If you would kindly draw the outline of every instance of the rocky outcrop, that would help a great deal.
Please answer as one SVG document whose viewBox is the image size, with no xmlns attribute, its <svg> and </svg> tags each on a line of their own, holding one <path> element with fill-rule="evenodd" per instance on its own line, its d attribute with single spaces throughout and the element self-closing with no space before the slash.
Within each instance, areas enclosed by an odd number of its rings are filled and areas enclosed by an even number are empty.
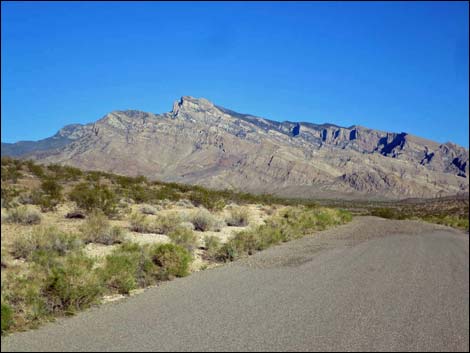
<svg viewBox="0 0 470 353">
<path fill-rule="evenodd" d="M 342 127 L 331 124 L 318 124 L 299 122 L 279 122 L 236 112 L 216 105 L 205 99 L 183 97 L 174 103 L 171 111 L 162 115 L 133 110 L 112 112 L 92 124 L 66 126 L 51 138 L 35 142 L 21 142 L 14 144 L 2 144 L 2 154 L 32 158 L 45 163 L 60 163 L 130 175 L 142 174 L 150 178 L 199 184 L 217 188 L 234 188 L 248 191 L 277 193 L 285 196 L 322 197 L 384 197 L 389 198 L 428 197 L 468 191 L 469 171 L 468 150 L 451 143 L 441 144 L 404 133 L 392 133 L 369 129 L 361 126 Z"/>
</svg>

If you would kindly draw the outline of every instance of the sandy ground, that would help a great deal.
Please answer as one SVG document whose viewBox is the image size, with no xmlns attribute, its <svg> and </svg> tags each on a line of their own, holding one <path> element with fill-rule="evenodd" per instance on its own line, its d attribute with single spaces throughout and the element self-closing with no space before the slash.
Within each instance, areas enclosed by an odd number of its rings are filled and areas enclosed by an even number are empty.
<svg viewBox="0 0 470 353">
<path fill-rule="evenodd" d="M 125 238 L 129 241 L 137 243 L 141 245 L 150 244 L 166 243 L 170 241 L 166 234 L 148 233 L 131 232 L 128 217 L 133 212 L 141 213 L 142 207 L 149 206 L 157 211 L 155 215 L 146 215 L 149 220 L 154 220 L 157 216 L 172 213 L 177 213 L 183 222 L 187 222 L 192 214 L 199 210 L 188 202 L 166 203 L 158 205 L 132 204 L 123 209 L 118 218 L 109 220 L 111 225 L 122 227 L 125 231 Z M 216 236 L 224 243 L 236 233 L 243 230 L 263 223 L 271 210 L 271 206 L 253 205 L 246 205 L 250 215 L 248 227 L 221 226 L 220 231 L 194 231 L 199 240 L 199 247 L 203 247 L 205 236 Z M 86 221 L 82 219 L 69 219 L 64 216 L 68 213 L 77 209 L 72 202 L 61 203 L 55 212 L 41 213 L 42 219 L 40 226 L 54 226 L 65 232 L 79 233 L 80 228 Z M 2 224 L 2 232 L 1 236 L 3 253 L 7 255 L 4 260 L 21 267 L 23 261 L 9 258 L 8 251 L 16 235 L 32 232 L 34 226 L 29 226 L 14 224 Z M 87 255 L 101 260 L 112 252 L 118 245 L 91 244 L 86 245 L 84 250 Z M 202 252 L 199 248 L 195 250 L 192 271 L 208 268 L 213 266 L 201 257 Z M 237 205 L 228 205 L 221 211 L 213 213 L 220 224 L 225 224 L 224 220 L 230 213 L 230 209 Z M 38 206 L 28 205 L 33 209 L 39 210 Z M 3 208 L 2 215 L 6 214 Z"/>
</svg>

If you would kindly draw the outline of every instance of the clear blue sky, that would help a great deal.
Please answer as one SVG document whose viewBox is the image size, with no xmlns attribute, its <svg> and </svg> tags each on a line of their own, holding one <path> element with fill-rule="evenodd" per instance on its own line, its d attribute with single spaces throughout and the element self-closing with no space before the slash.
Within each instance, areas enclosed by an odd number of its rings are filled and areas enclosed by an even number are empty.
<svg viewBox="0 0 470 353">
<path fill-rule="evenodd" d="M 158 113 L 169 111 L 174 100 L 183 95 L 202 97 L 233 110 L 279 120 L 327 122 L 345 126 L 356 124 L 389 131 L 407 132 L 442 142 L 449 140 L 468 147 L 469 109 L 468 93 L 469 77 L 469 6 L 467 2 L 366 2 L 349 3 L 323 2 L 309 3 L 281 2 L 253 3 L 231 2 L 210 3 L 94 2 L 87 3 L 33 2 L 2 2 L 1 83 L 2 142 L 34 139 L 49 137 L 65 124 L 93 122 L 112 110 L 136 109 Z"/>
</svg>

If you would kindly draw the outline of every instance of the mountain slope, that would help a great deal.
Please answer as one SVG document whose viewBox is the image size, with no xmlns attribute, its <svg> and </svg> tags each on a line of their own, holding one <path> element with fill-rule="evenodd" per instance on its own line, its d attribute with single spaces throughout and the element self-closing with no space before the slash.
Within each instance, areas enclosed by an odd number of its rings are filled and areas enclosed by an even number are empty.
<svg viewBox="0 0 470 353">
<path fill-rule="evenodd" d="M 318 125 L 310 123 L 280 122 L 238 113 L 215 105 L 205 99 L 183 97 L 174 104 L 171 112 L 159 115 L 132 110 L 111 112 L 93 124 L 68 126 L 51 138 L 33 143 L 24 148 L 24 142 L 13 144 L 2 144 L 2 155 L 11 155 L 34 159 L 46 163 L 64 163 L 88 169 L 96 169 L 131 175 L 143 174 L 151 178 L 197 184 L 218 188 L 235 188 L 249 191 L 277 193 L 286 196 L 311 197 L 377 197 L 381 198 L 428 197 L 468 192 L 469 178 L 468 150 L 451 143 L 441 144 L 404 133 L 389 133 L 358 126 L 346 128 L 328 124 Z"/>
</svg>

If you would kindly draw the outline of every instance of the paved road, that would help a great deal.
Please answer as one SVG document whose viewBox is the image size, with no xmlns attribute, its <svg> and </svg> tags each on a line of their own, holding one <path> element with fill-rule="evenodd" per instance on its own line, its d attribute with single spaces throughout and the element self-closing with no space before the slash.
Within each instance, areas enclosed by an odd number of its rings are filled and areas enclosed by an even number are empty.
<svg viewBox="0 0 470 353">
<path fill-rule="evenodd" d="M 11 335 L 2 340 L 2 350 L 7 351 L 189 351 L 252 351 L 256 350 L 283 351 L 469 351 L 469 234 L 409 221 L 387 221 L 372 217 L 362 217 L 345 226 L 273 248 L 245 260 L 176 280 L 119 302 L 107 304 L 67 319 L 62 319 L 33 331 Z"/>
</svg>

